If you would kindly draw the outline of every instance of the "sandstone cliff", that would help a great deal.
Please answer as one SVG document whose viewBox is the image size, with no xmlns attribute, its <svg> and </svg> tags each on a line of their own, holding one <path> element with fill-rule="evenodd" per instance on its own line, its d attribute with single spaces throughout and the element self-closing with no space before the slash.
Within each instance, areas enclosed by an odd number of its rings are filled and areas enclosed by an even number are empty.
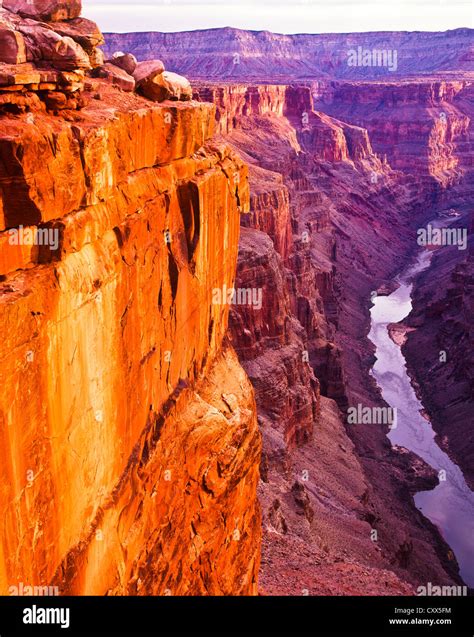
<svg viewBox="0 0 474 637">
<path fill-rule="evenodd" d="M 158 105 L 105 79 L 82 78 L 73 103 L 50 109 L 42 90 L 60 92 L 58 87 L 24 86 L 16 69 L 12 76 L 16 100 L 5 90 L 3 103 L 15 106 L 0 113 L 0 321 L 4 334 L 0 348 L 1 519 L 0 588 L 4 595 L 12 585 L 57 585 L 61 594 L 256 594 L 260 549 L 260 514 L 256 494 L 260 448 L 253 390 L 226 338 L 229 305 L 213 303 L 212 289 L 234 286 L 240 217 L 249 207 L 247 168 L 226 144 L 213 142 L 214 106 L 190 101 L 165 101 Z"/>
</svg>

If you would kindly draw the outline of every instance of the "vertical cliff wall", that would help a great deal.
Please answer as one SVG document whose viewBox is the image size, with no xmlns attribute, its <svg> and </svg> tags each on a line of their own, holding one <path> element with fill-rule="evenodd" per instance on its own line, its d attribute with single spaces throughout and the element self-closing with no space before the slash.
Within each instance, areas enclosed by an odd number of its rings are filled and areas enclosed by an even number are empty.
<svg viewBox="0 0 474 637">
<path fill-rule="evenodd" d="M 153 103 L 133 94 L 126 94 L 102 80 L 91 80 L 86 88 L 88 107 L 58 116 L 27 104 L 26 113 L 0 116 L 0 323 L 4 335 L 0 347 L 0 434 L 2 454 L 0 473 L 0 591 L 5 594 L 12 585 L 58 584 L 60 594 L 255 594 L 259 561 L 260 516 L 256 495 L 260 446 L 252 387 L 226 340 L 229 305 L 213 302 L 213 288 L 232 287 L 236 269 L 240 216 L 249 205 L 247 168 L 226 145 L 212 143 L 214 106 L 192 102 Z M 25 230 L 51 232 L 59 241 L 54 247 L 12 240 Z"/>
</svg>

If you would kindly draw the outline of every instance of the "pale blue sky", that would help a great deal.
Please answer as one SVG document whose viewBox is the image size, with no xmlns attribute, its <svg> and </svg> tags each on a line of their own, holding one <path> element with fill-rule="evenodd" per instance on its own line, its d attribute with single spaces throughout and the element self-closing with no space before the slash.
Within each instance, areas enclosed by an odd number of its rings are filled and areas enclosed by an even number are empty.
<svg viewBox="0 0 474 637">
<path fill-rule="evenodd" d="M 461 27 L 474 27 L 474 0 L 290 0 L 286 2 L 279 0 L 208 0 L 204 2 L 197 0 L 83 0 L 83 15 L 95 20 L 104 31 L 178 31 L 227 26 L 256 30 L 267 30 L 282 33 L 315 33 L 393 30 L 431 30 L 438 31 Z"/>
</svg>

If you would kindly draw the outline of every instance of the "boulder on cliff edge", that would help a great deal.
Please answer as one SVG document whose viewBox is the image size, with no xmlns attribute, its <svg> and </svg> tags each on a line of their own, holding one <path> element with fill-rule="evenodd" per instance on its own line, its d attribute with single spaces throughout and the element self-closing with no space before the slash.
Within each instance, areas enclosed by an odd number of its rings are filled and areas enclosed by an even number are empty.
<svg viewBox="0 0 474 637">
<path fill-rule="evenodd" d="M 114 65 L 122 69 L 130 75 L 133 75 L 137 67 L 138 63 L 136 58 L 133 54 L 120 52 L 115 52 L 109 62 Z"/>
<path fill-rule="evenodd" d="M 150 80 L 146 80 L 141 82 L 139 89 L 142 94 L 149 99 L 159 102 L 167 100 L 177 100 L 186 101 L 192 99 L 192 88 L 189 82 L 186 78 L 175 73 L 165 71 L 164 73 L 158 74 Z"/>
<path fill-rule="evenodd" d="M 150 81 L 155 77 L 165 71 L 164 63 L 160 60 L 150 60 L 138 63 L 133 73 L 133 76 L 137 84 L 137 89 L 144 82 Z"/>
<path fill-rule="evenodd" d="M 3 0 L 3 7 L 10 11 L 18 14 L 23 17 L 46 21 L 57 21 L 73 19 L 79 17 L 81 12 L 82 6 L 81 0 Z"/>
<path fill-rule="evenodd" d="M 105 43 L 104 37 L 96 23 L 85 18 L 78 18 L 65 22 L 54 22 L 49 25 L 55 32 L 62 36 L 71 38 L 75 41 L 90 55 L 94 53 L 95 48 Z"/>
<path fill-rule="evenodd" d="M 127 73 L 124 69 L 120 68 L 109 62 L 107 63 L 95 71 L 95 76 L 108 79 L 113 84 L 125 91 L 130 92 L 134 91 L 135 87 L 135 81 L 133 77 Z"/>
</svg>

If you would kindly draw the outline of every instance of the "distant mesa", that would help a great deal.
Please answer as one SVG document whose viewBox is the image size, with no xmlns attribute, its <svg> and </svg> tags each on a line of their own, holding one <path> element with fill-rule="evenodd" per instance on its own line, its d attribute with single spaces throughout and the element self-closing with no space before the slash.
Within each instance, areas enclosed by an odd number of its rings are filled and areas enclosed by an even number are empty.
<svg viewBox="0 0 474 637">
<path fill-rule="evenodd" d="M 105 52 L 110 55 L 117 50 L 128 50 L 140 60 L 160 57 L 167 68 L 193 79 L 237 81 L 242 80 L 278 83 L 322 79 L 359 80 L 383 80 L 392 81 L 396 78 L 438 74 L 458 78 L 460 73 L 474 72 L 473 29 L 463 28 L 441 32 L 384 32 L 320 34 L 279 34 L 266 31 L 249 31 L 228 27 L 181 32 L 106 33 Z"/>
</svg>

